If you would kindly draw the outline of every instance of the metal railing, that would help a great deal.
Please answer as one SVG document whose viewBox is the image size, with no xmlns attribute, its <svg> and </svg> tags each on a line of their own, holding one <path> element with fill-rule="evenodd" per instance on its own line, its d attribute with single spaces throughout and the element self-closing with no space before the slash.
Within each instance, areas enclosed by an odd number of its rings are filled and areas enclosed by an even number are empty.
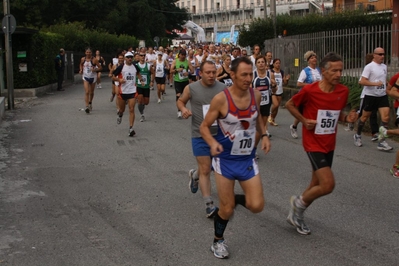
<svg viewBox="0 0 399 266">
<path fill-rule="evenodd" d="M 291 74 L 294 86 L 301 70 L 308 65 L 306 61 L 303 57 L 305 53 L 310 50 L 314 51 L 318 56 L 319 61 L 327 52 L 335 52 L 342 56 L 344 64 L 344 76 L 350 76 L 359 78 L 365 65 L 365 57 L 367 53 L 372 53 L 376 47 L 382 47 L 385 51 L 385 62 L 388 66 L 388 78 L 399 71 L 398 59 L 398 55 L 392 55 L 392 46 L 394 41 L 397 46 L 399 41 L 392 37 L 399 34 L 399 29 L 389 26 L 375 26 L 371 27 L 363 27 L 359 28 L 312 33 L 273 39 L 264 41 L 265 51 L 272 51 L 273 57 L 281 59 L 282 69 L 287 73 Z"/>
</svg>

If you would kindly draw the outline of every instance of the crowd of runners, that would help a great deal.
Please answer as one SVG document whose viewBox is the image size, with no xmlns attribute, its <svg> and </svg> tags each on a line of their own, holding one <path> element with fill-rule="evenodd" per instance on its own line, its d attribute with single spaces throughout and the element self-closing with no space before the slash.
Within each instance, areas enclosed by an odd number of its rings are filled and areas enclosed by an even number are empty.
<svg viewBox="0 0 399 266">
<path fill-rule="evenodd" d="M 165 86 L 174 87 L 178 120 L 191 118 L 192 150 L 198 165 L 189 171 L 189 189 L 194 194 L 200 189 L 205 205 L 206 217 L 214 219 L 214 239 L 210 249 L 217 258 L 227 258 L 229 253 L 224 234 L 229 220 L 238 204 L 255 213 L 262 212 L 264 205 L 263 189 L 259 172 L 257 150 L 268 152 L 271 148 L 269 126 L 278 126 L 277 117 L 283 94 L 283 87 L 292 77 L 281 69 L 281 60 L 273 57 L 271 52 L 261 53 L 260 45 L 256 45 L 249 51 L 228 45 L 209 45 L 191 47 L 184 45 L 169 47 L 127 49 L 118 51 L 108 66 L 98 50 L 94 56 L 88 47 L 80 63 L 85 92 L 85 111 L 88 115 L 93 109 L 94 90 L 101 87 L 101 72 L 108 72 L 112 82 L 111 102 L 115 101 L 117 112 L 116 123 L 121 124 L 125 108 L 129 107 L 129 136 L 134 137 L 135 108 L 137 104 L 141 122 L 145 121 L 144 109 L 150 102 L 150 90 L 156 89 L 157 103 L 161 104 L 166 93 Z M 312 166 L 309 187 L 300 195 L 291 197 L 287 220 L 301 235 L 308 235 L 311 231 L 304 220 L 304 212 L 315 200 L 332 192 L 335 185 L 334 175 L 331 169 L 334 155 L 338 121 L 357 125 L 353 143 L 358 147 L 362 146 L 361 134 L 367 120 L 373 113 L 380 112 L 381 126 L 374 130 L 372 140 L 378 142 L 377 149 L 385 151 L 393 150 L 385 140 L 389 135 L 399 135 L 399 129 L 389 130 L 389 96 L 399 100 L 399 73 L 388 80 L 384 48 L 378 47 L 368 56 L 370 62 L 366 65 L 359 80 L 363 88 L 360 109 L 356 112 L 344 113 L 350 89 L 340 83 L 343 67 L 342 57 L 332 52 L 319 59 L 315 52 L 309 50 L 303 55 L 308 65 L 301 72 L 295 83 L 300 90 L 284 105 L 293 116 L 293 122 L 289 128 L 292 138 L 298 138 L 297 126 L 301 122 L 303 146 Z M 219 206 L 215 205 L 211 195 L 211 174 L 212 170 L 215 177 Z M 399 151 L 390 173 L 395 177 L 399 177 Z M 235 180 L 242 186 L 243 194 L 234 194 Z M 399 106 L 399 102 L 395 101 L 395 107 Z"/>
</svg>

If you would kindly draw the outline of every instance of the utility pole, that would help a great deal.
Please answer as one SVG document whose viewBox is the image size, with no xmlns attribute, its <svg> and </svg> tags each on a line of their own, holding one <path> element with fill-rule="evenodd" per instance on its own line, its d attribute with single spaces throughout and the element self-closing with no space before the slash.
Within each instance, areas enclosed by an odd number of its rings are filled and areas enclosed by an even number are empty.
<svg viewBox="0 0 399 266">
<path fill-rule="evenodd" d="M 270 0 L 270 14 L 272 19 L 274 32 L 274 38 L 278 37 L 277 36 L 276 29 L 276 0 Z"/>
<path fill-rule="evenodd" d="M 5 42 L 6 58 L 7 80 L 8 104 L 8 109 L 14 109 L 14 94 L 13 73 L 12 50 L 12 43 L 11 34 L 15 31 L 16 25 L 15 19 L 10 13 L 10 7 L 9 0 L 3 0 L 4 17 L 2 21 L 2 29 L 5 34 Z"/>
<path fill-rule="evenodd" d="M 392 38 L 391 36 L 392 44 L 391 43 L 392 51 L 392 59 L 396 61 L 396 63 L 398 63 L 399 53 L 399 40 L 398 42 L 399 36 L 399 2 L 397 1 L 393 1 L 392 20 Z"/>
</svg>

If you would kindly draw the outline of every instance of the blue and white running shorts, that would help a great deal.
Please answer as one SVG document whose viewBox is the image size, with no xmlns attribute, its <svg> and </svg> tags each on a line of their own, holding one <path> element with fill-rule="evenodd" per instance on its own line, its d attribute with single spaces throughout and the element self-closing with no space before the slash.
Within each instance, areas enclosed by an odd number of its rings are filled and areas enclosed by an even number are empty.
<svg viewBox="0 0 399 266">
<path fill-rule="evenodd" d="M 245 181 L 250 179 L 259 174 L 258 164 L 255 158 L 249 158 L 242 161 L 238 160 L 229 160 L 218 157 L 213 157 L 212 162 L 212 167 L 215 172 L 231 180 Z"/>
</svg>

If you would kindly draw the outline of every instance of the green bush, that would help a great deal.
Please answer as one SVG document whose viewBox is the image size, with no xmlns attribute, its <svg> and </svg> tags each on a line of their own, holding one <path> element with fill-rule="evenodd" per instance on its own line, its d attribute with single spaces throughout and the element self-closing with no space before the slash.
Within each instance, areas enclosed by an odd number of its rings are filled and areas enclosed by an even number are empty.
<svg viewBox="0 0 399 266">
<path fill-rule="evenodd" d="M 95 50 L 100 50 L 104 54 L 114 54 L 117 49 L 120 48 L 125 49 L 130 46 L 138 46 L 138 40 L 134 36 L 126 35 L 120 35 L 110 34 L 104 30 L 96 29 L 91 29 L 85 28 L 84 23 L 74 22 L 72 23 L 66 23 L 53 25 L 49 27 L 41 30 L 43 31 L 57 33 L 64 36 L 64 43 L 62 46 L 67 50 L 77 52 L 84 52 L 85 48 L 90 47 Z"/>
<path fill-rule="evenodd" d="M 359 79 L 358 77 L 345 76 L 341 78 L 341 83 L 349 88 L 350 92 L 349 93 L 348 102 L 347 102 L 351 109 L 358 109 L 360 105 L 360 97 L 363 87 L 358 83 Z"/>
<path fill-rule="evenodd" d="M 238 41 L 240 46 L 252 46 L 255 44 L 259 44 L 263 49 L 264 40 L 272 39 L 279 35 L 283 36 L 284 30 L 288 36 L 290 36 L 315 32 L 329 31 L 339 29 L 347 29 L 361 27 L 384 25 L 390 25 L 392 22 L 392 13 L 368 14 L 358 10 L 356 11 L 348 11 L 326 15 L 316 14 L 311 14 L 304 16 L 291 16 L 287 14 L 278 15 L 276 18 L 276 36 L 274 34 L 274 28 L 272 18 L 262 19 L 254 19 L 246 28 L 243 24 L 239 29 L 239 39 Z"/>
<path fill-rule="evenodd" d="M 13 44 L 13 63 L 14 85 L 15 88 L 31 88 L 43 86 L 52 83 L 56 81 L 56 73 L 54 67 L 54 58 L 58 53 L 62 43 L 64 42 L 63 36 L 58 34 L 39 32 L 33 35 L 25 34 L 16 35 L 13 39 L 14 43 Z M 27 63 L 27 72 L 19 72 L 19 63 Z M 26 58 L 17 58 L 18 51 L 26 51 Z"/>
</svg>

